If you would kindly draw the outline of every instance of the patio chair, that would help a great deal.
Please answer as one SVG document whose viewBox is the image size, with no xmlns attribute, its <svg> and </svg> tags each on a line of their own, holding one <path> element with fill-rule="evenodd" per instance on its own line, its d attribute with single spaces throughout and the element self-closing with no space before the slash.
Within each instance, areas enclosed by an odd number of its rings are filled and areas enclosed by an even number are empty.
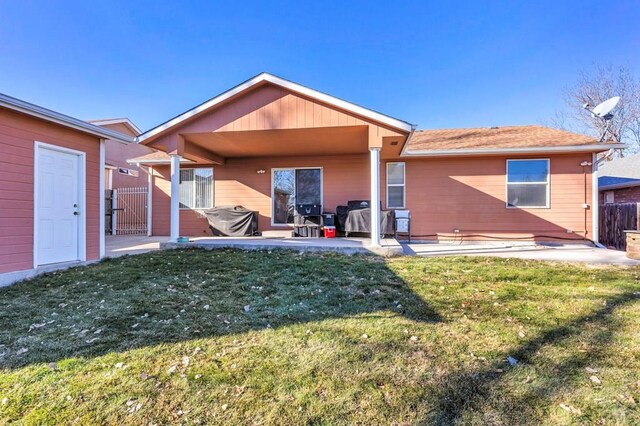
<svg viewBox="0 0 640 426">
<path fill-rule="evenodd" d="M 408 242 L 411 243 L 411 215 L 409 210 L 395 210 L 395 236 L 396 240 L 399 232 L 408 234 Z"/>
</svg>

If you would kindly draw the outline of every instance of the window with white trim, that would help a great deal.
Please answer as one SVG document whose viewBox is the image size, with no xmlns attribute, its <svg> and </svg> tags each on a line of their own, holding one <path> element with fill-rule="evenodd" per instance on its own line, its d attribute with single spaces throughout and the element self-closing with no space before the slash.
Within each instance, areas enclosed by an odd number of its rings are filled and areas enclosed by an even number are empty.
<svg viewBox="0 0 640 426">
<path fill-rule="evenodd" d="M 191 169 L 180 169 L 179 205 L 181 209 L 207 209 L 213 207 L 213 168 L 195 168 Z"/>
<path fill-rule="evenodd" d="M 507 208 L 549 208 L 549 175 L 550 163 L 549 159 L 519 159 L 515 160 L 507 160 Z"/>
<path fill-rule="evenodd" d="M 390 162 L 386 164 L 386 184 L 387 208 L 392 209 L 405 207 L 405 198 L 406 194 L 405 179 L 405 162 Z"/>
<path fill-rule="evenodd" d="M 614 191 L 606 191 L 605 194 L 605 204 L 613 204 L 615 200 L 615 198 Z"/>
</svg>

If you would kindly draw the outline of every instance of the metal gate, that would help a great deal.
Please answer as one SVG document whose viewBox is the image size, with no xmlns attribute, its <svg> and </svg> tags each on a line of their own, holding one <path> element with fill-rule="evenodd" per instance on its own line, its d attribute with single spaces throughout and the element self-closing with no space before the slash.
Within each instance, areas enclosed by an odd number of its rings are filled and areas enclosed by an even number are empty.
<svg viewBox="0 0 640 426">
<path fill-rule="evenodd" d="M 148 195 L 148 187 L 136 187 L 132 188 L 121 188 L 112 190 L 110 208 L 105 209 L 111 214 L 111 235 L 147 235 L 148 230 L 147 223 Z"/>
<path fill-rule="evenodd" d="M 107 189 L 104 194 L 105 200 L 105 228 L 104 230 L 105 234 L 110 235 L 114 232 L 112 232 L 113 221 L 112 214 L 112 210 L 113 190 Z"/>
</svg>

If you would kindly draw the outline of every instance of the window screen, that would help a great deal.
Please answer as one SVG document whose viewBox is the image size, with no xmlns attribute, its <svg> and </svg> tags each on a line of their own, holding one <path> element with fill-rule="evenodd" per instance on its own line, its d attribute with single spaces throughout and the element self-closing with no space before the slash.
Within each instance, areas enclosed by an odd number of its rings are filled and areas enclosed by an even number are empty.
<svg viewBox="0 0 640 426">
<path fill-rule="evenodd" d="M 213 207 L 213 168 L 199 168 L 197 169 L 180 169 L 180 208 L 185 209 L 207 209 Z"/>
<path fill-rule="evenodd" d="M 387 163 L 387 174 L 386 178 L 387 190 L 387 208 L 405 208 L 405 162 L 398 162 L 396 163 Z"/>
<path fill-rule="evenodd" d="M 544 208 L 549 207 L 549 159 L 536 159 L 534 160 L 507 160 L 507 207 L 534 208 Z"/>
</svg>

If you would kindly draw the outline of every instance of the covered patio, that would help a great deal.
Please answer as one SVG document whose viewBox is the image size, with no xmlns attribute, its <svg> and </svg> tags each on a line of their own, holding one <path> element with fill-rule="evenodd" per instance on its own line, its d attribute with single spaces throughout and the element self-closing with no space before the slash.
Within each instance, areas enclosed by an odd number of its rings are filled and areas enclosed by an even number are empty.
<svg viewBox="0 0 640 426">
<path fill-rule="evenodd" d="M 384 251 L 397 244 L 381 239 L 381 156 L 397 156 L 413 130 L 409 123 L 384 115 L 268 74 L 262 74 L 222 94 L 141 135 L 139 142 L 166 153 L 164 159 L 138 159 L 138 163 L 148 165 L 156 181 L 153 200 L 155 236 L 162 233 L 161 224 L 167 223 L 171 245 L 177 245 L 179 236 L 195 237 L 190 244 L 263 246 L 268 245 L 299 247 L 304 245 L 319 249 L 330 246 L 352 250 L 365 246 Z M 212 181 L 214 195 L 210 206 L 240 205 L 259 213 L 259 231 L 291 230 L 295 203 L 320 204 L 322 211 L 335 213 L 336 207 L 350 200 L 368 200 L 371 206 L 370 238 L 337 239 L 333 242 L 308 239 L 274 240 L 270 238 L 247 238 L 236 244 L 237 239 L 209 238 L 203 241 L 202 211 L 181 199 L 181 171 L 204 169 L 212 172 L 198 172 Z M 302 193 L 299 183 L 299 170 L 306 170 L 315 176 Z M 292 191 L 287 188 L 287 182 L 294 182 Z"/>
</svg>

